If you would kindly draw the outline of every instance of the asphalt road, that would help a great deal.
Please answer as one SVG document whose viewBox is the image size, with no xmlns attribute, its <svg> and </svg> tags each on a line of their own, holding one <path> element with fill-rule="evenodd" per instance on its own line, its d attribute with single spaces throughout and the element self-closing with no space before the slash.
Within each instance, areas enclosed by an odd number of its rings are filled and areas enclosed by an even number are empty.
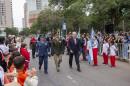
<svg viewBox="0 0 130 86">
<path fill-rule="evenodd" d="M 80 72 L 80 73 L 76 71 L 76 66 L 74 61 L 73 64 L 73 69 L 70 69 L 69 66 L 68 61 L 69 57 L 67 55 L 63 55 L 63 61 L 61 65 L 61 71 L 58 73 L 56 70 L 53 57 L 49 58 L 49 62 L 48 75 L 46 75 L 44 74 L 44 70 L 43 66 L 41 71 L 38 70 L 38 58 L 32 59 L 31 60 L 30 66 L 31 68 L 34 67 L 37 69 L 37 74 L 39 78 L 39 82 L 38 86 L 130 86 L 130 64 L 123 62 L 117 61 L 117 66 L 116 68 L 112 68 L 108 65 L 106 66 L 102 64 L 102 58 L 100 57 L 98 57 L 99 62 L 99 66 L 95 67 L 94 67 L 90 65 L 86 62 L 81 62 L 81 68 L 82 72 Z"/>
</svg>

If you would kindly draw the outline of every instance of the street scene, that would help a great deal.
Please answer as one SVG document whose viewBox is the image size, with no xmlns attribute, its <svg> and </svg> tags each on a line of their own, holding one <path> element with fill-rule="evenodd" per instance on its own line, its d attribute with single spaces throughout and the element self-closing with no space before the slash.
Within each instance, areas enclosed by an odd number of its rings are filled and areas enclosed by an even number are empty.
<svg viewBox="0 0 130 86">
<path fill-rule="evenodd" d="M 76 66 L 74 62 L 73 63 L 73 69 L 70 69 L 69 66 L 68 62 L 69 60 L 69 56 L 65 54 L 63 56 L 63 61 L 61 65 L 61 70 L 58 74 L 55 68 L 54 61 L 53 57 L 50 57 L 49 60 L 49 70 L 48 68 L 49 73 L 48 75 L 44 74 L 44 69 L 42 68 L 43 69 L 39 71 L 38 66 L 38 58 L 34 59 L 32 59 L 30 64 L 31 68 L 35 67 L 37 71 L 39 79 L 38 86 L 44 86 L 42 85 L 49 86 L 87 86 L 85 85 L 94 86 L 129 86 L 130 84 L 129 82 L 130 78 L 129 71 L 130 73 L 129 63 L 118 61 L 117 64 L 118 66 L 115 68 L 111 68 L 110 65 L 106 65 L 102 64 L 103 59 L 102 58 L 101 56 L 97 57 L 99 58 L 99 67 L 94 67 L 86 62 L 81 62 L 81 66 L 82 72 L 80 73 L 76 71 Z M 29 39 L 26 39 L 26 41 L 27 43 Z"/>
<path fill-rule="evenodd" d="M 130 86 L 130 0 L 81 0 L 0 0 L 0 86 Z"/>
</svg>

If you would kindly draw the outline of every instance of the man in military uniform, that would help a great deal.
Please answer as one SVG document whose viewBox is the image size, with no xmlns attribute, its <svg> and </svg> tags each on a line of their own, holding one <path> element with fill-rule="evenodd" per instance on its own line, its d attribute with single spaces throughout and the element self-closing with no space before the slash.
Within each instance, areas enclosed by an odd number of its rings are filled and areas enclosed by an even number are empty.
<svg viewBox="0 0 130 86">
<path fill-rule="evenodd" d="M 37 45 L 37 50 L 39 58 L 39 69 L 40 71 L 43 63 L 44 60 L 44 73 L 47 74 L 48 74 L 48 44 L 45 38 L 43 37 L 41 37 L 40 40 Z"/>
<path fill-rule="evenodd" d="M 54 59 L 56 67 L 57 72 L 61 71 L 60 70 L 59 67 L 60 69 L 60 64 L 62 61 L 62 55 L 64 52 L 64 48 L 65 46 L 62 40 L 62 38 L 61 40 L 57 34 L 53 39 L 52 42 L 52 52 L 54 56 Z"/>
</svg>

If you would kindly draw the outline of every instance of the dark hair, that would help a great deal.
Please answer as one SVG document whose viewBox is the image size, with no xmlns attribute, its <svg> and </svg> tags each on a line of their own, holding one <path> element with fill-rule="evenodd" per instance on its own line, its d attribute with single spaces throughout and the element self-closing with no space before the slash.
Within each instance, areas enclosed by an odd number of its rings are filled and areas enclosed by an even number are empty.
<svg viewBox="0 0 130 86">
<path fill-rule="evenodd" d="M 0 37 L 0 44 L 4 44 L 5 38 L 4 37 Z"/>
<path fill-rule="evenodd" d="M 14 65 L 16 69 L 22 69 L 24 66 L 25 62 L 25 58 L 22 56 L 17 56 L 14 60 Z"/>
<path fill-rule="evenodd" d="M 21 48 L 24 48 L 28 45 L 26 43 L 22 43 L 21 46 Z"/>
<path fill-rule="evenodd" d="M 114 41 L 111 41 L 111 44 L 114 45 Z"/>
<path fill-rule="evenodd" d="M 9 57 L 8 68 L 10 68 L 13 63 L 14 58 L 21 55 L 18 51 L 14 51 L 16 52 L 13 52 L 10 58 Z"/>
<path fill-rule="evenodd" d="M 0 65 L 4 70 L 4 72 L 7 72 L 7 62 L 6 64 L 5 60 L 1 59 L 3 58 L 2 52 L 0 52 Z"/>
<path fill-rule="evenodd" d="M 107 42 L 108 42 L 108 38 L 103 39 Z"/>
</svg>

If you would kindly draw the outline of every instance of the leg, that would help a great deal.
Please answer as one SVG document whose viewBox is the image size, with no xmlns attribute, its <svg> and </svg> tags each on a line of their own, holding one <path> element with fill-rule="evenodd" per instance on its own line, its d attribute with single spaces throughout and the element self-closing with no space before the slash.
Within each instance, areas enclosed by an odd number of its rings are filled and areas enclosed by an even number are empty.
<svg viewBox="0 0 130 86">
<path fill-rule="evenodd" d="M 43 56 L 40 56 L 39 59 L 39 69 L 40 71 L 43 63 L 43 58 L 44 60 Z"/>
<path fill-rule="evenodd" d="M 106 64 L 105 53 L 103 53 L 103 64 Z"/>
<path fill-rule="evenodd" d="M 108 55 L 105 55 L 106 59 L 106 64 L 108 64 Z"/>
<path fill-rule="evenodd" d="M 54 59 L 56 67 L 57 72 L 58 70 L 58 57 L 55 53 L 54 55 Z"/>
<path fill-rule="evenodd" d="M 116 63 L 115 65 L 116 62 L 116 59 L 114 55 L 113 60 L 113 67 L 116 67 Z"/>
<path fill-rule="evenodd" d="M 48 56 L 45 55 L 44 58 L 44 71 L 46 75 L 48 72 Z"/>
<path fill-rule="evenodd" d="M 93 56 L 94 60 L 93 58 L 94 62 L 94 66 L 97 66 L 98 64 L 97 60 L 98 50 L 96 47 L 94 50 L 93 48 Z"/>
<path fill-rule="evenodd" d="M 70 53 L 70 50 L 67 46 L 67 55 L 71 54 Z"/>
<path fill-rule="evenodd" d="M 32 50 L 32 57 L 35 58 L 35 53 L 36 49 L 34 47 Z"/>
<path fill-rule="evenodd" d="M 36 44 L 32 44 L 32 57 L 35 58 L 36 46 Z"/>
<path fill-rule="evenodd" d="M 60 68 L 60 65 L 62 61 L 62 55 L 59 55 L 59 60 L 58 65 Z"/>
<path fill-rule="evenodd" d="M 86 57 L 86 47 L 84 45 L 83 50 L 83 60 L 86 61 L 87 60 Z"/>
<path fill-rule="evenodd" d="M 115 59 L 116 61 L 115 56 L 111 56 L 111 66 L 114 67 L 115 67 Z"/>
<path fill-rule="evenodd" d="M 80 70 L 79 57 L 79 53 L 74 53 L 75 57 L 75 61 L 77 66 L 77 70 L 80 72 L 82 70 Z"/>
<path fill-rule="evenodd" d="M 83 60 L 86 61 L 86 57 L 84 56 L 86 56 L 84 50 L 83 53 Z"/>
<path fill-rule="evenodd" d="M 70 68 L 72 68 L 73 56 L 74 55 L 70 53 L 69 58 L 69 64 Z"/>
</svg>

